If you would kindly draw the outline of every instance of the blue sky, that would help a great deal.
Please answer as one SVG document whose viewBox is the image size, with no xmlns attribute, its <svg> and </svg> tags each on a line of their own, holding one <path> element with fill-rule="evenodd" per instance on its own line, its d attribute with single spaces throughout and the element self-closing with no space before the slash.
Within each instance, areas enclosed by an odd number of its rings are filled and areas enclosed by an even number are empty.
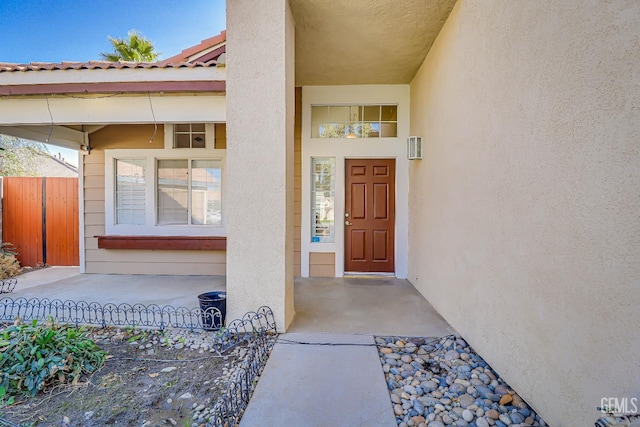
<svg viewBox="0 0 640 427">
<path fill-rule="evenodd" d="M 183 49 L 197 44 L 203 39 L 216 35 L 225 28 L 225 0 L 217 0 L 108 0 L 0 0 L 0 62 L 23 63 L 38 62 L 85 61 L 99 58 L 99 52 L 111 51 L 108 36 L 123 37 L 132 29 L 137 30 L 154 43 L 157 50 L 163 53 L 162 58 L 173 56 Z"/>
<path fill-rule="evenodd" d="M 158 51 L 162 52 L 161 59 L 178 54 L 184 49 L 197 44 L 202 40 L 216 35 L 225 28 L 225 0 L 53 0 L 0 0 L 0 62 L 19 63 L 39 62 L 84 61 L 100 59 L 100 53 L 112 50 L 107 36 L 119 38 L 125 37 L 128 31 L 135 29 L 152 42 Z M 77 152 L 50 146 L 51 153 L 60 153 L 70 162 L 77 164 Z"/>
</svg>

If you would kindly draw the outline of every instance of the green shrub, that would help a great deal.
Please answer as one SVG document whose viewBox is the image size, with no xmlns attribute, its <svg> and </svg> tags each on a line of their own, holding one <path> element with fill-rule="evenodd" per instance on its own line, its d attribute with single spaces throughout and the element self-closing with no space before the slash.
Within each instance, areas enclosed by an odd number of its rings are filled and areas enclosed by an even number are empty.
<svg viewBox="0 0 640 427">
<path fill-rule="evenodd" d="M 4 387 L 0 387 L 0 407 L 7 405 L 10 405 L 14 403 L 14 397 L 12 396 L 6 399 L 5 400 L 6 392 L 6 391 Z"/>
<path fill-rule="evenodd" d="M 15 396 L 19 394 L 33 396 L 39 391 L 56 384 L 76 382 L 83 373 L 92 373 L 103 365 L 106 354 L 89 338 L 84 330 L 67 325 L 56 325 L 51 320 L 40 326 L 35 319 L 30 323 L 23 324 L 18 322 L 0 332 L 0 388 L 4 388 L 6 396 Z"/>
</svg>

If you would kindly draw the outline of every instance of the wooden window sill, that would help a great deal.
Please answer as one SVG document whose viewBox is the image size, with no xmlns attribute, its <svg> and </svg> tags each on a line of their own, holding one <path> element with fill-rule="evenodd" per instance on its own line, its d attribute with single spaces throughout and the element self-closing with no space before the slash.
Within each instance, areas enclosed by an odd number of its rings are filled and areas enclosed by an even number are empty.
<svg viewBox="0 0 640 427">
<path fill-rule="evenodd" d="M 108 236 L 94 236 L 98 241 L 98 248 L 103 249 L 136 249 L 159 250 L 226 250 L 226 237 L 185 236 L 124 236 L 110 235 Z"/>
</svg>

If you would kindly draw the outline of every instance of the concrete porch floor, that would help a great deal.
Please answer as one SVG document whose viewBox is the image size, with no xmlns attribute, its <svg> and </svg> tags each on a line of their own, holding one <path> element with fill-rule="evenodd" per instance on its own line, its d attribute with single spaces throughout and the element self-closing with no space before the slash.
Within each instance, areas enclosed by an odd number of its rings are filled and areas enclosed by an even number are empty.
<svg viewBox="0 0 640 427">
<path fill-rule="evenodd" d="M 323 333 L 413 336 L 437 336 L 446 335 L 454 332 L 448 324 L 408 281 L 389 277 L 361 278 L 296 278 L 295 283 L 295 318 L 288 331 L 292 333 Z M 79 267 L 49 267 L 44 269 L 30 271 L 17 277 L 18 283 L 12 294 L 3 294 L 2 297 L 19 298 L 41 298 L 106 303 L 135 303 L 180 306 L 190 308 L 198 306 L 197 295 L 208 291 L 225 290 L 225 276 L 117 275 L 97 274 L 79 274 Z"/>
<path fill-rule="evenodd" d="M 43 269 L 31 271 L 17 276 L 18 282 L 13 293 L 1 295 L 15 299 L 20 297 L 29 298 L 42 298 L 104 303 L 135 303 L 165 305 L 193 308 L 198 306 L 198 295 L 205 292 L 225 290 L 225 276 L 189 276 L 80 274 L 78 267 L 48 267 Z"/>
<path fill-rule="evenodd" d="M 455 332 L 424 297 L 406 280 L 389 277 L 367 277 L 365 278 L 314 278 L 296 279 L 294 296 L 296 315 L 288 333 L 325 333 L 410 336 L 442 336 Z"/>
</svg>

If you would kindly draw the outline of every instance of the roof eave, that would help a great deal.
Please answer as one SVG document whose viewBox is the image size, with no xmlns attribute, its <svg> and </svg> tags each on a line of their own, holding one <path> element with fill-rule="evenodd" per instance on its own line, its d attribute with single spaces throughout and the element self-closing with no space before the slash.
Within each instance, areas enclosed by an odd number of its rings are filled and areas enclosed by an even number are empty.
<svg viewBox="0 0 640 427">
<path fill-rule="evenodd" d="M 128 82 L 110 82 L 76 83 L 38 84 L 10 85 L 0 85 L 0 96 L 56 95 L 57 94 L 93 94 L 97 93 L 106 94 L 161 93 L 189 92 L 193 93 L 204 92 L 226 92 L 226 81 L 218 81 L 200 80 L 198 81 L 150 81 Z"/>
</svg>

